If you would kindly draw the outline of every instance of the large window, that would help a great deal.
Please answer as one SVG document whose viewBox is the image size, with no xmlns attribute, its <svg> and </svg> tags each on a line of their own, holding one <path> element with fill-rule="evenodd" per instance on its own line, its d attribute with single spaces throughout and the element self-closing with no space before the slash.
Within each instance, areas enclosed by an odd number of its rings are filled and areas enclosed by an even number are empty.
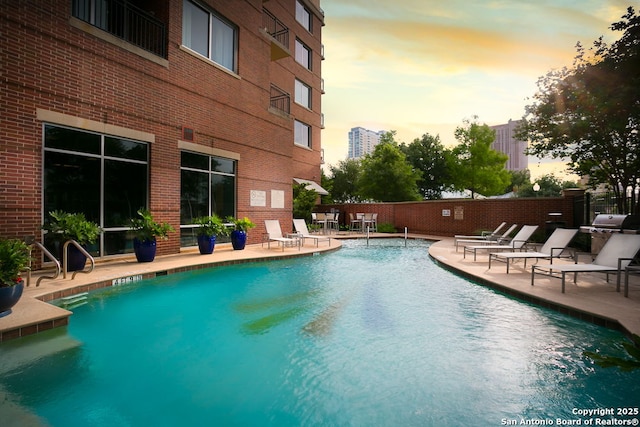
<svg viewBox="0 0 640 427">
<path fill-rule="evenodd" d="M 181 246 L 192 246 L 196 244 L 196 232 L 194 226 L 194 219 L 201 216 L 217 215 L 222 218 L 235 215 L 236 173 L 236 162 L 230 159 L 215 157 L 203 154 L 183 151 L 181 155 L 181 205 L 180 209 L 181 235 Z"/>
<path fill-rule="evenodd" d="M 305 123 L 295 120 L 294 123 L 294 144 L 306 147 L 311 148 L 311 127 Z"/>
<path fill-rule="evenodd" d="M 301 81 L 296 79 L 295 82 L 295 102 L 309 109 L 313 108 L 312 107 L 311 100 L 311 88 L 307 85 Z"/>
<path fill-rule="evenodd" d="M 88 219 L 97 223 L 105 230 L 100 241 L 88 249 L 96 256 L 118 254 L 132 252 L 131 240 L 127 235 L 129 219 L 134 217 L 138 209 L 147 206 L 148 194 L 148 147 L 146 143 L 105 135 L 51 125 L 44 125 L 44 204 L 43 208 L 46 220 L 50 211 L 61 210 L 72 213 L 84 213 Z M 45 244 L 55 250 L 49 243 L 49 239 L 45 237 Z"/>
<path fill-rule="evenodd" d="M 183 45 L 224 67 L 237 73 L 237 36 L 238 32 L 237 27 L 230 23 L 220 16 L 190 0 L 183 0 Z"/>
<path fill-rule="evenodd" d="M 312 68 L 312 62 L 311 49 L 299 40 L 297 38 L 295 41 L 295 60 L 309 70 L 313 69 Z"/>
<path fill-rule="evenodd" d="M 310 32 L 312 31 L 311 16 L 310 12 L 307 10 L 301 2 L 297 0 L 296 3 L 296 19 L 306 30 Z"/>
</svg>

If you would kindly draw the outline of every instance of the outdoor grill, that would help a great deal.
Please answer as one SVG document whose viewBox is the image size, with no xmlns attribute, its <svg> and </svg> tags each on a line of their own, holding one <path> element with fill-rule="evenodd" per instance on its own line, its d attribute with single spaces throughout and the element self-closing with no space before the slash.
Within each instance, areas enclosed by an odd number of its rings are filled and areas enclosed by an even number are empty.
<svg viewBox="0 0 640 427">
<path fill-rule="evenodd" d="M 580 227 L 580 232 L 591 234 L 591 250 L 592 254 L 598 254 L 612 233 L 640 234 L 640 215 L 612 214 L 598 214 L 590 226 L 584 226 Z"/>
</svg>

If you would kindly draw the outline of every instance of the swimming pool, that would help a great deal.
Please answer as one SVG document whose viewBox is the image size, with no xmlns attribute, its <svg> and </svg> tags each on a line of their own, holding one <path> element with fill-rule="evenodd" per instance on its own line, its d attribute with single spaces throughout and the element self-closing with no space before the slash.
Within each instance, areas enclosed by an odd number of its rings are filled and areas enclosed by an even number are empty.
<svg viewBox="0 0 640 427">
<path fill-rule="evenodd" d="M 640 373 L 598 368 L 582 356 L 584 349 L 622 355 L 623 337 L 619 333 L 514 300 L 460 278 L 436 266 L 427 255 L 428 242 L 396 240 L 345 241 L 341 251 L 308 258 L 223 267 L 162 277 L 90 294 L 89 303 L 74 310 L 68 330 L 3 343 L 0 347 L 0 414 L 10 414 L 14 419 L 54 426 L 158 426 L 181 425 L 260 426 L 388 426 L 497 426 L 513 420 L 567 420 L 583 418 L 572 413 L 574 409 L 636 406 L 640 388 Z"/>
</svg>

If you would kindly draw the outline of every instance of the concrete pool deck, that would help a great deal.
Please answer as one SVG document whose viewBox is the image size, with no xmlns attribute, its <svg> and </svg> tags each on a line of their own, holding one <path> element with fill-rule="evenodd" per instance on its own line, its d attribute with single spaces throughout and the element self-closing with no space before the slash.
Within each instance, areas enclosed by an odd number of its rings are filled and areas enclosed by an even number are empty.
<svg viewBox="0 0 640 427">
<path fill-rule="evenodd" d="M 94 271 L 89 274 L 78 274 L 72 281 L 70 273 L 66 279 L 61 276 L 54 280 L 43 280 L 37 288 L 36 281 L 43 275 L 50 275 L 51 271 L 37 271 L 32 274 L 30 286 L 25 287 L 23 295 L 11 314 L 0 318 L 0 342 L 67 325 L 72 312 L 47 302 L 107 287 L 124 285 L 132 281 L 197 269 L 255 261 L 262 261 L 294 257 L 308 256 L 341 248 L 340 239 L 364 238 L 357 234 L 334 235 L 330 246 L 324 241 L 316 247 L 314 242 L 308 241 L 300 250 L 296 247 L 283 250 L 273 243 L 270 249 L 260 244 L 248 245 L 243 251 L 234 251 L 229 244 L 219 244 L 212 255 L 200 255 L 195 248 L 176 255 L 159 256 L 151 263 L 139 263 L 132 257 L 97 263 Z M 514 264 L 507 276 L 504 264 L 499 263 L 488 270 L 488 256 L 480 253 L 475 263 L 471 258 L 463 259 L 463 252 L 456 252 L 453 238 L 409 234 L 408 237 L 435 241 L 429 251 L 430 256 L 442 266 L 477 282 L 530 302 L 547 307 L 605 326 L 640 335 L 640 276 L 631 276 L 629 282 L 629 299 L 615 291 L 615 276 L 607 285 L 603 274 L 579 274 L 577 286 L 568 280 L 565 294 L 561 293 L 559 280 L 540 276 L 536 277 L 536 286 L 530 285 L 530 273 L 523 270 L 522 262 Z M 400 234 L 371 234 L 371 238 L 382 237 L 405 237 Z"/>
</svg>

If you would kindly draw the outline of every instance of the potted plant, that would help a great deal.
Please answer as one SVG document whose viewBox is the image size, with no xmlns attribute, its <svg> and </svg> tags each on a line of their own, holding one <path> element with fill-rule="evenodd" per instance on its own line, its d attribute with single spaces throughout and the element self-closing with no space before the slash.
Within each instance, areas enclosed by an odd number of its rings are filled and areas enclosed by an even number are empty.
<svg viewBox="0 0 640 427">
<path fill-rule="evenodd" d="M 194 223 L 198 225 L 197 232 L 197 238 L 200 254 L 204 255 L 213 253 L 217 236 L 227 235 L 228 231 L 221 219 L 216 214 L 211 216 L 206 216 L 195 218 Z"/>
<path fill-rule="evenodd" d="M 49 212 L 50 220 L 46 222 L 42 228 L 47 231 L 48 237 L 53 243 L 59 255 L 59 259 L 63 261 L 65 254 L 67 257 L 67 271 L 75 271 L 84 269 L 87 257 L 78 248 L 69 244 L 67 254 L 63 253 L 64 243 L 70 240 L 73 240 L 86 249 L 88 245 L 96 242 L 102 230 L 95 222 L 87 220 L 83 213 L 70 213 L 59 210 Z"/>
<path fill-rule="evenodd" d="M 130 220 L 130 227 L 134 234 L 133 242 L 135 255 L 138 262 L 152 262 L 155 258 L 157 247 L 157 238 L 165 240 L 168 238 L 168 233 L 175 230 L 169 223 L 159 223 L 154 220 L 152 214 L 146 209 L 140 209 L 137 211 L 138 217 Z"/>
<path fill-rule="evenodd" d="M 245 246 L 247 238 L 247 231 L 256 226 L 248 217 L 241 218 L 227 217 L 226 222 L 231 224 L 233 229 L 230 234 L 233 250 L 243 250 Z"/>
<path fill-rule="evenodd" d="M 24 287 L 24 282 L 19 273 L 29 267 L 30 253 L 28 246 L 23 241 L 16 239 L 4 239 L 0 238 L 0 318 L 11 313 L 11 309 L 19 300 L 22 294 Z"/>
</svg>

